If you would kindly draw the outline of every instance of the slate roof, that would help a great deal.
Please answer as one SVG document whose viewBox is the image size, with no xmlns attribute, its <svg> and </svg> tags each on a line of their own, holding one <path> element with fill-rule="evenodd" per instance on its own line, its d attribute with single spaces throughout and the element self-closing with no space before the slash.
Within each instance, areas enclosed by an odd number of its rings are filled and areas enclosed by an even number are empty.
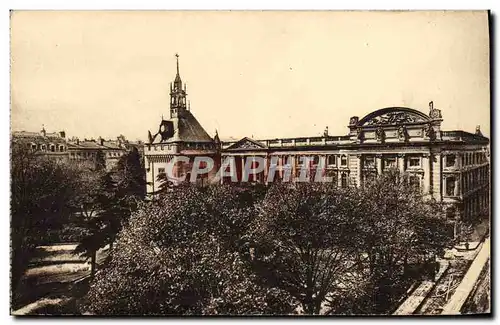
<svg viewBox="0 0 500 325">
<path fill-rule="evenodd" d="M 186 110 L 182 112 L 181 116 L 174 118 L 170 119 L 174 125 L 174 135 L 162 143 L 185 142 L 213 142 L 213 140 L 208 134 L 190 111 Z M 155 138 L 153 143 L 160 143 L 161 138 L 158 134 Z"/>
</svg>

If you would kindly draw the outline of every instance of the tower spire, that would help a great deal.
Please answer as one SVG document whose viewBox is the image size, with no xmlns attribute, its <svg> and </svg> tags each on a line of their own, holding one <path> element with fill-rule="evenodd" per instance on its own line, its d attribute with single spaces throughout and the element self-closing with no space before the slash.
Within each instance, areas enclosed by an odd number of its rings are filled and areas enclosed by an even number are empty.
<svg viewBox="0 0 500 325">
<path fill-rule="evenodd" d="M 173 84 L 173 88 L 171 84 L 170 95 L 171 99 L 170 100 L 170 117 L 172 118 L 177 117 L 182 115 L 186 109 L 186 89 L 182 87 L 182 81 L 180 76 L 179 67 L 179 54 L 175 52 L 176 62 L 176 75 Z"/>
<path fill-rule="evenodd" d="M 180 76 L 179 69 L 179 56 L 177 52 L 175 55 L 176 56 L 177 66 L 177 75 Z"/>
<path fill-rule="evenodd" d="M 182 83 L 179 70 L 179 57 L 178 53 L 175 54 L 176 60 L 176 75 L 174 81 L 174 89 L 177 89 L 182 90 Z"/>
</svg>

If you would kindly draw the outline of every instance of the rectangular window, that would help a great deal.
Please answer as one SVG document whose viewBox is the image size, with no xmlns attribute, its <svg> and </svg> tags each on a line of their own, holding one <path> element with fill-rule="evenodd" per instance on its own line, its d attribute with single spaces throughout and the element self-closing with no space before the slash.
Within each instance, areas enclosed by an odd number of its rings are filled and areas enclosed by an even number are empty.
<svg viewBox="0 0 500 325">
<path fill-rule="evenodd" d="M 345 173 L 343 173 L 341 177 L 341 186 L 342 188 L 346 188 L 348 185 L 348 181 L 347 174 Z"/>
<path fill-rule="evenodd" d="M 344 154 L 341 158 L 341 166 L 347 166 L 347 158 Z"/>
<path fill-rule="evenodd" d="M 368 157 L 364 157 L 364 165 L 362 165 L 366 168 L 374 168 L 375 166 L 375 159 L 374 157 L 366 156 Z"/>
<path fill-rule="evenodd" d="M 336 165 L 336 156 L 334 155 L 329 155 L 328 158 L 327 162 L 329 166 L 333 166 Z"/>
<path fill-rule="evenodd" d="M 158 174 L 165 174 L 165 168 L 158 168 Z"/>
<path fill-rule="evenodd" d="M 396 158 L 386 158 L 384 162 L 384 168 L 387 169 L 396 168 Z"/>
<path fill-rule="evenodd" d="M 451 167 L 455 166 L 456 160 L 456 156 L 451 154 L 446 156 L 446 167 Z"/>
<path fill-rule="evenodd" d="M 411 167 L 419 167 L 420 165 L 420 158 L 418 157 L 410 157 L 408 160 L 408 166 Z"/>
</svg>

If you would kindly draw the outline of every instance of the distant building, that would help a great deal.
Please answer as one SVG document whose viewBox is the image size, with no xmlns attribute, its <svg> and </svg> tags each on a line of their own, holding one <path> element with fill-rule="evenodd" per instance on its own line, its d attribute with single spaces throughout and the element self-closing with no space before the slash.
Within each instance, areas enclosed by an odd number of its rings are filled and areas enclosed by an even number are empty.
<svg viewBox="0 0 500 325">
<path fill-rule="evenodd" d="M 46 132 L 44 126 L 40 132 L 36 132 L 16 131 L 12 132 L 12 141 L 31 151 L 59 160 L 66 160 L 68 155 L 67 149 L 66 136 L 64 131 L 50 133 Z"/>
<path fill-rule="evenodd" d="M 97 163 L 100 154 L 105 161 L 106 169 L 110 170 L 115 167 L 121 157 L 127 153 L 128 149 L 125 142 L 122 142 L 121 139 L 113 140 L 105 140 L 100 137 L 96 140 L 92 139 L 85 139 L 82 141 L 76 138 L 76 141 L 68 142 L 68 153 L 70 161 L 77 161 L 81 162 L 86 161 Z"/>
<path fill-rule="evenodd" d="M 245 162 L 258 156 L 265 159 L 266 166 L 270 165 L 271 158 L 278 157 L 278 171 L 273 181 L 278 181 L 283 178 L 286 170 L 290 170 L 292 180 L 296 179 L 302 166 L 300 157 L 314 157 L 309 167 L 313 178 L 315 167 L 321 162 L 325 169 L 325 174 L 331 177 L 334 184 L 341 187 L 360 186 L 392 167 L 409 174 L 409 183 L 420 190 L 425 197 L 446 204 L 446 216 L 452 220 L 463 218 L 467 219 L 489 212 L 490 187 L 489 139 L 483 136 L 478 126 L 475 133 L 441 130 L 442 117 L 441 110 L 435 108 L 433 102 L 429 102 L 429 114 L 403 107 L 390 107 L 377 110 L 360 119 L 356 116 L 351 117 L 348 126 L 349 131 L 346 135 L 330 136 L 327 128 L 322 136 L 256 140 L 246 137 L 236 141 L 221 142 L 217 133 L 212 139 L 192 114 L 186 103 L 186 87 L 182 83 L 179 73 L 179 64 L 177 58 L 177 73 L 170 94 L 170 119 L 161 121 L 156 135 L 150 134 L 144 148 L 148 193 L 156 192 L 159 186 L 158 175 L 166 172 L 167 164 L 176 156 L 188 156 L 190 161 L 175 165 L 174 172 L 175 177 L 185 175 L 188 180 L 194 157 L 199 156 L 209 156 L 215 159 L 217 169 L 228 156 L 236 161 L 236 174 L 238 181 L 242 181 Z M 251 182 L 268 182 L 267 168 L 262 172 L 247 179 Z M 231 178 L 224 178 L 221 182 L 229 182 Z M 216 173 L 208 174 L 209 180 Z"/>
<path fill-rule="evenodd" d="M 131 142 L 126 140 L 123 136 L 119 136 L 116 140 L 105 140 L 100 137 L 96 140 L 92 139 L 87 139 L 81 140 L 77 138 L 67 139 L 64 131 L 57 133 L 48 133 L 44 128 L 39 132 L 34 132 L 18 131 L 12 132 L 12 141 L 33 152 L 36 154 L 59 160 L 87 163 L 94 165 L 99 160 L 98 156 L 102 155 L 107 170 L 110 170 L 116 166 L 120 158 L 135 147 L 143 157 L 143 144 L 140 142 Z"/>
</svg>

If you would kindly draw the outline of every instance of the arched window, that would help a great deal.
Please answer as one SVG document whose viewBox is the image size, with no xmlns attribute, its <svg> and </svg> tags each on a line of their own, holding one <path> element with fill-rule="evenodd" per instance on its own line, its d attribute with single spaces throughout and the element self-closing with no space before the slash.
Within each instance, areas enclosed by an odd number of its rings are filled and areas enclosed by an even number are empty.
<svg viewBox="0 0 500 325">
<path fill-rule="evenodd" d="M 446 157 L 446 167 L 451 167 L 455 166 L 456 160 L 456 156 L 453 154 L 448 154 Z"/>
</svg>

